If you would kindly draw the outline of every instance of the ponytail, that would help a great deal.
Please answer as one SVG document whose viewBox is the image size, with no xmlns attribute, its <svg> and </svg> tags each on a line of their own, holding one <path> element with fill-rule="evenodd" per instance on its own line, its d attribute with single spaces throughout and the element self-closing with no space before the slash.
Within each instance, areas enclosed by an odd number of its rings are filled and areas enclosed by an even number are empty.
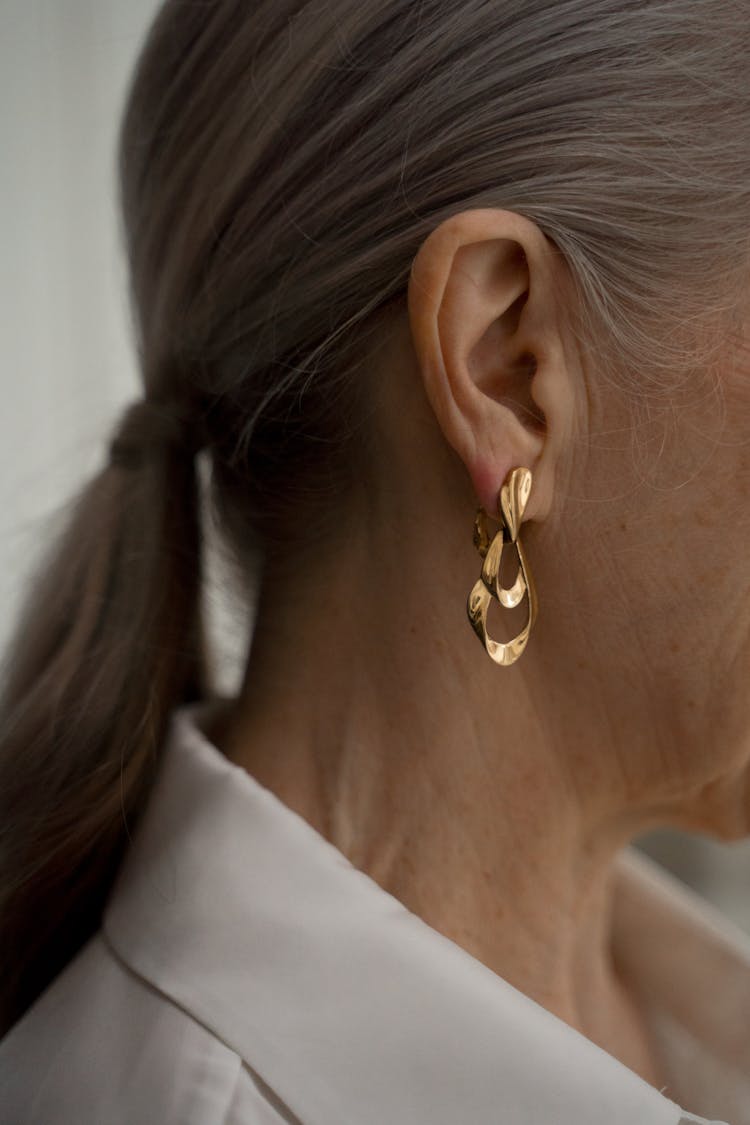
<svg viewBox="0 0 750 1125">
<path fill-rule="evenodd" d="M 5 660 L 0 685 L 0 929 L 2 973 L 0 980 L 0 1035 L 6 1032 L 97 927 L 110 884 L 154 776 L 171 708 L 206 694 L 205 658 L 200 609 L 201 551 L 197 472 L 193 459 L 164 442 L 137 465 L 114 459 L 73 499 L 70 520 L 57 536 L 29 585 Z"/>
<path fill-rule="evenodd" d="M 425 236 L 458 209 L 509 208 L 535 222 L 565 258 L 575 285 L 575 330 L 601 378 L 619 385 L 643 418 L 724 353 L 727 324 L 746 296 L 750 197 L 748 33 L 736 0 L 576 0 L 527 0 L 522 4 L 339 0 L 326 5 L 274 0 L 161 0 L 131 78 L 118 139 L 119 199 L 137 349 L 145 379 L 210 413 L 212 527 L 256 607 L 265 599 L 265 574 L 279 587 L 297 575 L 302 557 L 338 537 L 381 453 L 374 413 L 380 391 L 368 363 L 405 314 L 411 264 Z M 199 536 L 196 477 L 192 462 L 157 440 L 154 455 L 139 467 L 107 466 L 77 500 L 73 518 L 29 594 L 0 688 L 0 927 L 6 945 L 0 999 L 6 1024 L 34 997 L 97 922 L 108 884 L 153 776 L 170 706 L 204 693 L 199 610 Z"/>
</svg>

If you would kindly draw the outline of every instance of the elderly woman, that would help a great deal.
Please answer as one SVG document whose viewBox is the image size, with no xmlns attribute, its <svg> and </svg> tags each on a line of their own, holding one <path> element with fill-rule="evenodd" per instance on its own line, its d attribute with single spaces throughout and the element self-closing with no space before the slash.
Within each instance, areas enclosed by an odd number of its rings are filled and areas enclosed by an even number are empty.
<svg viewBox="0 0 750 1125">
<path fill-rule="evenodd" d="M 0 1099 L 7 1122 L 364 1125 L 666 1125 L 703 1120 L 750 1123 L 750 953 L 728 923 L 630 846 L 643 830 L 667 824 L 733 841 L 750 833 L 750 521 L 750 10 L 745 0 L 373 0 L 168 1 L 157 15 L 133 76 L 119 141 L 123 215 L 144 389 L 31 586 L 9 655 L 0 714 L 3 958 Z M 242 685 L 232 699 L 216 690 L 201 634 L 201 545 L 212 531 L 234 567 L 237 604 L 257 607 Z"/>
</svg>

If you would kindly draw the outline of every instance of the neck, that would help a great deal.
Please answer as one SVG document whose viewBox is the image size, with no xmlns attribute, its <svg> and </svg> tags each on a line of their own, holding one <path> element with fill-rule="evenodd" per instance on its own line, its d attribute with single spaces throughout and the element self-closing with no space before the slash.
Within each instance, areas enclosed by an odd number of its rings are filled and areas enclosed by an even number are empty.
<svg viewBox="0 0 750 1125">
<path fill-rule="evenodd" d="M 621 847 L 640 829 L 636 816 L 615 799 L 621 788 L 619 778 L 604 775 L 609 760 L 582 725 L 576 742 L 563 750 L 554 719 L 532 688 L 533 659 L 504 670 L 493 665 L 461 619 L 461 591 L 473 582 L 450 575 L 457 566 L 445 560 L 453 600 L 436 598 L 426 611 L 422 599 L 432 583 L 414 572 L 410 588 L 420 592 L 420 605 L 407 606 L 400 565 L 391 570 L 385 553 L 362 549 L 358 560 L 348 557 L 335 574 L 305 575 L 306 608 L 274 595 L 261 598 L 243 690 L 219 738 L 224 752 L 299 813 L 355 864 L 416 914 L 532 998 L 655 1083 L 655 1074 L 634 1007 L 611 956 L 610 925 L 614 860 Z M 279 646 L 283 637 L 294 637 L 293 648 Z"/>
</svg>

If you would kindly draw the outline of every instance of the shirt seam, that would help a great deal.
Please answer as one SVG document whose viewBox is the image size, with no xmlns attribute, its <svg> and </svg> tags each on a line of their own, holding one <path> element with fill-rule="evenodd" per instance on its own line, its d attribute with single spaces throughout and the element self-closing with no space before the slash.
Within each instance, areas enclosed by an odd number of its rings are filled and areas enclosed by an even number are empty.
<svg viewBox="0 0 750 1125">
<path fill-rule="evenodd" d="M 226 1121 L 236 1097 L 239 1077 L 244 1069 L 253 1081 L 259 1093 L 276 1112 L 284 1115 L 288 1125 L 304 1125 L 272 1087 L 231 1044 L 190 1010 L 139 972 L 119 953 L 106 931 L 102 928 L 98 933 L 107 951 L 120 968 L 130 977 L 146 988 L 150 993 L 180 1012 L 194 1024 L 200 1027 L 231 1054 L 238 1063 L 236 1080 L 230 1092 L 230 1100 L 220 1120 Z"/>
</svg>

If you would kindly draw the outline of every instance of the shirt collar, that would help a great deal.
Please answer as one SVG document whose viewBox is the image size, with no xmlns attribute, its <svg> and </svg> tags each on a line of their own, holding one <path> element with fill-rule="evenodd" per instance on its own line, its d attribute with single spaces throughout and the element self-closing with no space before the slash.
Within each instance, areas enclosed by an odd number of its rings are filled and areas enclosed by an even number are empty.
<svg viewBox="0 0 750 1125">
<path fill-rule="evenodd" d="M 437 1125 L 548 1122 L 565 1125 L 667 1125 L 696 1120 L 603 1050 L 515 988 L 451 940 L 436 931 L 352 863 L 304 819 L 211 744 L 197 725 L 209 702 L 175 710 L 157 781 L 105 909 L 103 932 L 116 953 L 134 971 L 230 1045 L 305 1125 L 376 1125 L 415 1122 Z"/>
</svg>

